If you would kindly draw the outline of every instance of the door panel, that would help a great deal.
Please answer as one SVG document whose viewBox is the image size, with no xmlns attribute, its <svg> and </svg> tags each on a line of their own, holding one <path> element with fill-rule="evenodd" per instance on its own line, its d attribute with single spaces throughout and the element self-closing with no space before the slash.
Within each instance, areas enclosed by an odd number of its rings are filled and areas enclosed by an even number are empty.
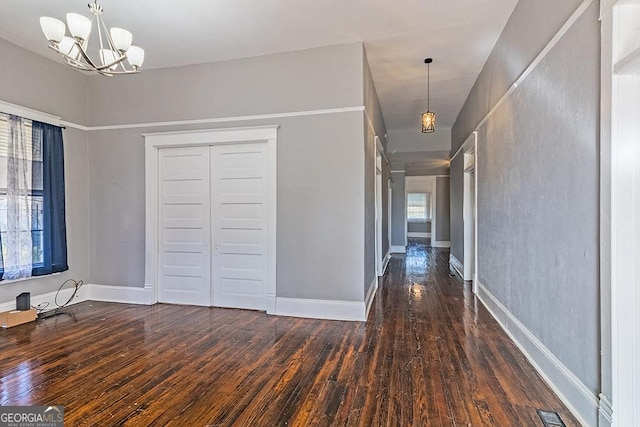
<svg viewBox="0 0 640 427">
<path fill-rule="evenodd" d="M 160 162 L 159 166 L 160 188 L 159 200 L 160 210 L 160 242 L 159 289 L 158 298 L 159 302 L 209 306 L 211 302 L 211 259 L 209 250 L 211 236 L 210 211 L 210 188 L 209 151 L 208 147 L 190 147 L 188 148 L 168 148 L 160 150 Z"/>
<path fill-rule="evenodd" d="M 212 201 L 214 201 L 212 210 L 214 251 L 213 266 L 215 273 L 213 279 L 213 305 L 218 306 L 266 310 L 266 262 L 267 200 L 267 161 L 266 144 L 242 144 L 244 145 L 211 146 Z"/>
</svg>

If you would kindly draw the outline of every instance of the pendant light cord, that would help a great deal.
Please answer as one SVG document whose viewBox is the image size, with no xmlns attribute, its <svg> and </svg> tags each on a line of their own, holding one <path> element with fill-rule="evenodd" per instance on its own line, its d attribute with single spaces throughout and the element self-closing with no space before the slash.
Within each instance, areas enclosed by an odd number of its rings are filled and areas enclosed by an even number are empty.
<svg viewBox="0 0 640 427">
<path fill-rule="evenodd" d="M 427 111 L 430 111 L 430 65 L 428 62 L 427 81 L 427 100 L 428 106 Z"/>
</svg>

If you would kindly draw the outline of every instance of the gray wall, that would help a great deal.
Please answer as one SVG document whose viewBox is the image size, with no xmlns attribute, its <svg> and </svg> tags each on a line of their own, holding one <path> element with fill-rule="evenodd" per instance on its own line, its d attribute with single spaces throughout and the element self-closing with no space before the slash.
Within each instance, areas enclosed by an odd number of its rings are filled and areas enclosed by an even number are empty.
<svg viewBox="0 0 640 427">
<path fill-rule="evenodd" d="M 0 39 L 0 100 L 59 116 L 66 120 L 85 123 L 87 80 L 85 76 L 67 67 L 43 58 Z M 30 292 L 32 296 L 56 291 L 61 284 L 68 278 L 87 281 L 89 277 L 88 270 L 88 221 L 87 206 L 88 202 L 87 165 L 87 136 L 85 132 L 69 128 L 63 131 L 65 154 L 66 214 L 69 271 L 57 275 L 11 283 L 0 282 L 0 303 L 13 301 L 20 292 Z"/>
<path fill-rule="evenodd" d="M 598 272 L 599 234 L 598 218 L 599 78 L 600 54 L 598 3 L 594 1 L 587 11 L 569 30 L 545 58 L 479 130 L 476 175 L 478 190 L 478 258 L 479 280 L 507 309 L 587 387 L 596 399 L 599 392 L 599 294 Z M 521 0 L 469 97 L 453 128 L 453 150 L 460 146 L 495 101 L 500 98 L 531 59 L 539 52 L 581 2 L 577 0 L 565 2 Z M 461 185 L 452 186 L 454 211 L 461 200 Z M 593 422 L 594 408 L 584 406 L 578 408 L 583 417 Z M 457 181 L 462 172 L 456 167 Z M 460 221 L 452 227 L 463 227 Z"/>
<path fill-rule="evenodd" d="M 436 224 L 437 228 L 436 233 L 436 238 L 440 241 L 450 241 L 450 181 L 449 177 L 436 177 L 436 216 L 437 220 Z"/>
<path fill-rule="evenodd" d="M 359 106 L 363 106 L 362 43 L 334 46 L 228 61 L 152 70 L 146 70 L 142 73 L 121 78 L 106 79 L 100 76 L 91 76 L 88 97 L 91 108 L 89 112 L 89 124 L 93 126 L 242 116 L 284 112 L 291 112 Z"/>
<path fill-rule="evenodd" d="M 583 0 L 520 0 L 483 68 L 466 101 L 452 129 L 451 149 L 454 154 L 483 118 L 529 65 L 573 13 Z"/>
<path fill-rule="evenodd" d="M 64 120 L 84 125 L 87 121 L 87 76 L 68 67 L 54 62 L 23 49 L 0 38 L 0 50 L 2 58 L 0 62 L 0 100 L 62 117 Z"/>
<path fill-rule="evenodd" d="M 387 132 L 386 126 L 380 105 L 377 93 L 373 79 L 366 52 L 362 44 L 363 72 L 363 93 L 364 105 L 368 115 L 375 130 L 375 134 L 379 137 L 386 151 L 387 148 L 387 141 L 385 136 Z"/>
<path fill-rule="evenodd" d="M 248 126 L 267 124 L 279 124 L 277 155 L 277 295 L 281 297 L 357 301 L 363 301 L 365 254 L 365 207 L 369 205 L 365 196 L 365 135 L 363 131 L 364 114 L 360 112 L 343 113 L 177 127 L 152 126 L 135 129 L 92 132 L 89 143 L 91 239 L 101 244 L 91 245 L 91 279 L 97 284 L 140 286 L 144 285 L 144 153 L 142 133 L 185 129 Z M 90 114 L 91 124 L 137 123 L 299 111 L 363 105 L 363 64 L 361 43 L 350 44 L 218 63 L 146 71 L 130 79 L 91 78 L 89 84 L 89 100 L 104 99 Z"/>
<path fill-rule="evenodd" d="M 412 232 L 425 233 L 430 233 L 431 231 L 431 222 L 407 222 L 407 232 L 412 233 Z"/>
<path fill-rule="evenodd" d="M 406 242 L 405 227 L 406 210 L 405 195 L 405 175 L 404 171 L 392 171 L 391 173 L 392 181 L 392 222 L 391 226 L 392 246 L 405 246 Z"/>
<path fill-rule="evenodd" d="M 450 163 L 450 253 L 459 261 L 464 264 L 464 234 L 463 211 L 464 181 L 464 157 L 462 154 L 452 159 Z"/>
</svg>

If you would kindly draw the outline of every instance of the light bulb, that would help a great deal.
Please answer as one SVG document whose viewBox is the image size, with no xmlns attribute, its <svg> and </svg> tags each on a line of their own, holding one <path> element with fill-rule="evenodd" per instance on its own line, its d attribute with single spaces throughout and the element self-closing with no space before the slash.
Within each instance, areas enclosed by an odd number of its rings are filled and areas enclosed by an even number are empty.
<svg viewBox="0 0 640 427">
<path fill-rule="evenodd" d="M 59 44 L 58 48 L 60 52 L 74 59 L 78 59 L 79 55 L 79 50 L 74 39 L 70 37 L 65 36 Z"/>
<path fill-rule="evenodd" d="M 91 29 L 92 24 L 90 19 L 84 16 L 74 13 L 69 13 L 66 15 L 67 19 L 67 24 L 69 28 L 71 35 L 75 38 L 83 42 L 88 39 Z"/>
<path fill-rule="evenodd" d="M 66 27 L 64 23 L 57 19 L 49 17 L 40 17 L 40 24 L 43 32 L 48 41 L 52 41 L 58 43 L 62 40 L 64 36 L 66 31 Z"/>
<path fill-rule="evenodd" d="M 136 69 L 141 67 L 144 61 L 144 50 L 141 48 L 136 46 L 132 46 L 128 49 L 127 54 L 128 62 Z"/>
<path fill-rule="evenodd" d="M 110 31 L 111 38 L 116 49 L 121 52 L 126 52 L 130 48 L 132 41 L 132 33 L 126 30 L 119 28 L 113 27 Z"/>
<path fill-rule="evenodd" d="M 102 63 L 102 65 L 107 65 L 112 63 L 116 61 L 119 57 L 113 50 L 107 49 L 100 49 L 99 52 Z M 108 68 L 111 70 L 115 70 L 117 68 L 117 64 L 114 65 Z"/>
</svg>

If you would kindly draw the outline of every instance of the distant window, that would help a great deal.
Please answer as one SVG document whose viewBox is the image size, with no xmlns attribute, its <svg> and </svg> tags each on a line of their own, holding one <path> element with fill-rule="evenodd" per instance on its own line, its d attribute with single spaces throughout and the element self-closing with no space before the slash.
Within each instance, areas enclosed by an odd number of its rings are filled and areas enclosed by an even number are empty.
<svg viewBox="0 0 640 427">
<path fill-rule="evenodd" d="M 430 193 L 408 193 L 407 202 L 407 220 L 410 222 L 427 222 L 430 218 Z"/>
</svg>

